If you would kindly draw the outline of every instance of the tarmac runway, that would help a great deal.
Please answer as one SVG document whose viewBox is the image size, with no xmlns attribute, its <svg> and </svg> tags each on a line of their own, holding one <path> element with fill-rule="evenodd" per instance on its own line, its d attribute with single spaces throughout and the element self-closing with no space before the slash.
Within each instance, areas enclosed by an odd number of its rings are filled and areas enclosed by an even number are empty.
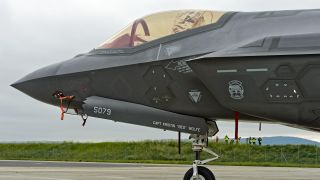
<svg viewBox="0 0 320 180">
<path fill-rule="evenodd" d="M 3 180 L 109 180 L 128 179 L 151 180 L 177 180 L 182 179 L 184 174 L 191 166 L 183 165 L 163 165 L 141 164 L 115 163 L 82 163 L 60 162 L 27 161 L 26 161 L 0 161 L 0 179 Z M 230 166 L 207 166 L 214 172 L 218 180 L 269 180 L 320 180 L 320 168 L 297 168 L 263 167 Z"/>
</svg>

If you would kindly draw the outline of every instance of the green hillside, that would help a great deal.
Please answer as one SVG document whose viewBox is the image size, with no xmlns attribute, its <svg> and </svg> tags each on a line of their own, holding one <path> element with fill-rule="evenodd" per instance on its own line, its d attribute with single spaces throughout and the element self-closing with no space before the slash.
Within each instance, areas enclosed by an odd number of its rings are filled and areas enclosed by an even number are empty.
<svg viewBox="0 0 320 180">
<path fill-rule="evenodd" d="M 178 154 L 177 141 L 144 141 L 142 142 L 115 142 L 93 143 L 72 143 L 68 142 L 58 143 L 26 143 L 18 144 L 12 143 L 4 144 L 0 144 L 0 159 L 7 160 L 48 160 L 63 161 L 112 162 L 126 162 L 149 163 L 174 163 L 189 164 L 193 161 L 194 155 L 191 149 L 191 143 L 188 141 L 182 141 L 182 153 Z M 320 148 L 312 145 L 289 145 L 257 146 L 241 144 L 236 144 L 232 145 L 221 143 L 210 143 L 208 146 L 221 156 L 219 159 L 211 164 L 236 165 L 272 166 L 286 166 L 309 167 L 320 167 Z M 202 153 L 202 158 L 210 157 L 206 153 Z"/>
</svg>

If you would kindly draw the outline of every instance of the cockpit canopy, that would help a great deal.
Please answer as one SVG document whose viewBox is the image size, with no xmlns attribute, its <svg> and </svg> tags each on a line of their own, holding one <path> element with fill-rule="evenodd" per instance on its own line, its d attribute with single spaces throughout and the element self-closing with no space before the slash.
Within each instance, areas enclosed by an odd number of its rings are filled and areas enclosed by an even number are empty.
<svg viewBox="0 0 320 180">
<path fill-rule="evenodd" d="M 136 20 L 131 24 L 99 46 L 98 49 L 111 48 L 128 48 L 133 47 L 167 36 L 188 30 L 196 28 L 210 24 L 215 23 L 221 18 L 224 12 L 212 11 L 190 10 L 180 10 L 176 11 L 171 11 L 163 12 L 152 14 Z"/>
</svg>

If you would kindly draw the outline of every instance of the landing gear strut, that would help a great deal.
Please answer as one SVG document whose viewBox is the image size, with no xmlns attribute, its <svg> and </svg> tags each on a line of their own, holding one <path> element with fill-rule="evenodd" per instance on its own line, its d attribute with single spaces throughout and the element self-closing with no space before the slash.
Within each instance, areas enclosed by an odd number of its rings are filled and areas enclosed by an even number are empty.
<svg viewBox="0 0 320 180">
<path fill-rule="evenodd" d="M 219 158 L 219 156 L 211 150 L 207 148 L 208 144 L 208 136 L 212 136 L 216 134 L 218 131 L 218 127 L 217 129 L 216 123 L 210 123 L 209 126 L 209 130 L 208 135 L 195 135 L 190 135 L 190 139 L 192 139 L 192 150 L 194 151 L 195 155 L 195 161 L 193 161 L 193 167 L 187 171 L 184 177 L 184 180 L 216 180 L 214 174 L 207 168 L 199 165 L 203 165 L 207 163 L 215 160 Z M 200 160 L 200 154 L 203 150 L 204 151 L 212 155 L 214 157 L 204 160 Z"/>
</svg>

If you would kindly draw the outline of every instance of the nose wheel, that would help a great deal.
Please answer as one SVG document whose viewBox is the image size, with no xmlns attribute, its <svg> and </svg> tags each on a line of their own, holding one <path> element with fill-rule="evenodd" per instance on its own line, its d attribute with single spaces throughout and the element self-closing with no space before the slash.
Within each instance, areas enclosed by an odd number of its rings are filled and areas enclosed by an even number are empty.
<svg viewBox="0 0 320 180">
<path fill-rule="evenodd" d="M 198 173 L 198 177 L 193 177 L 194 169 L 192 168 L 189 169 L 186 173 L 184 177 L 184 180 L 215 180 L 215 177 L 213 173 L 207 168 L 202 166 L 198 166 L 197 169 Z"/>
<path fill-rule="evenodd" d="M 207 148 L 208 144 L 208 135 L 190 135 L 190 139 L 192 139 L 192 149 L 195 154 L 195 161 L 193 161 L 193 166 L 185 173 L 184 180 L 215 180 L 215 176 L 214 175 L 208 168 L 201 166 L 206 164 L 219 158 L 219 156 L 211 150 Z M 200 153 L 203 151 L 213 156 L 211 158 L 204 160 L 200 160 Z M 215 128 L 210 128 L 215 130 L 208 133 L 211 136 L 217 133 L 219 129 Z M 215 126 L 216 128 L 216 124 L 214 124 Z"/>
</svg>

